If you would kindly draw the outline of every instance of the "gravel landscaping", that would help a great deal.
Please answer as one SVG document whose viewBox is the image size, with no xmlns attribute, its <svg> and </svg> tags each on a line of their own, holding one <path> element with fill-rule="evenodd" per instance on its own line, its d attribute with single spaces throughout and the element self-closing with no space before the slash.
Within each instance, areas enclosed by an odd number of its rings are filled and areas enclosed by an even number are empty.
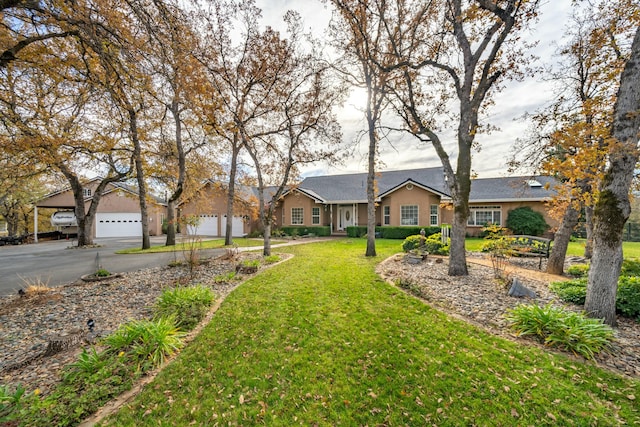
<svg viewBox="0 0 640 427">
<path fill-rule="evenodd" d="M 117 277 L 105 281 L 87 282 L 80 280 L 62 287 L 50 288 L 40 293 L 29 293 L 23 296 L 15 295 L 0 299 L 0 352 L 3 356 L 0 362 L 0 384 L 14 387 L 19 384 L 29 391 L 39 390 L 43 395 L 48 393 L 59 380 L 61 370 L 65 365 L 75 362 L 81 347 L 77 346 L 69 350 L 48 356 L 43 355 L 50 340 L 81 334 L 85 342 L 93 342 L 97 337 L 106 336 L 126 321 L 150 318 L 152 305 L 165 288 L 196 283 L 211 287 L 216 296 L 216 302 L 223 299 L 242 281 L 242 275 L 229 282 L 220 281 L 220 277 L 234 271 L 239 261 L 260 256 L 243 252 L 233 261 L 221 258 L 205 261 L 192 274 L 186 266 L 162 267 L 121 274 Z M 90 318 L 95 325 L 91 333 L 87 325 Z"/>
</svg>

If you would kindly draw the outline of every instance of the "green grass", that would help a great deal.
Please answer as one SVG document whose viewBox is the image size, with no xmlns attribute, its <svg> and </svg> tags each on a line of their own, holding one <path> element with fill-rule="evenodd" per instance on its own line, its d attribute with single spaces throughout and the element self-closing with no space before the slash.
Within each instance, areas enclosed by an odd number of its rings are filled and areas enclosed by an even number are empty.
<svg viewBox="0 0 640 427">
<path fill-rule="evenodd" d="M 439 312 L 381 280 L 374 272 L 375 264 L 400 249 L 401 242 L 378 240 L 376 259 L 364 258 L 365 239 L 348 239 L 283 248 L 279 251 L 295 253 L 294 259 L 262 272 L 229 294 L 210 323 L 192 344 L 131 402 L 104 423 L 112 426 L 173 425 L 267 425 L 272 426 L 397 425 L 615 425 L 640 423 L 640 410 L 636 398 L 640 397 L 640 383 L 603 371 L 592 365 L 496 337 Z"/>
<path fill-rule="evenodd" d="M 178 251 L 178 252 L 189 251 L 191 247 L 191 243 L 187 241 L 170 246 L 162 246 L 164 245 L 152 246 L 151 248 L 143 250 L 139 248 L 130 248 L 117 251 L 116 254 L 131 254 L 154 253 L 158 253 Z M 224 239 L 215 239 L 213 240 L 204 240 L 194 243 L 197 249 L 215 249 L 229 247 L 224 244 L 225 243 Z M 260 247 L 264 245 L 263 239 L 236 238 L 232 241 L 239 247 Z M 273 245 L 286 242 L 281 240 L 272 240 L 271 243 Z"/>
</svg>

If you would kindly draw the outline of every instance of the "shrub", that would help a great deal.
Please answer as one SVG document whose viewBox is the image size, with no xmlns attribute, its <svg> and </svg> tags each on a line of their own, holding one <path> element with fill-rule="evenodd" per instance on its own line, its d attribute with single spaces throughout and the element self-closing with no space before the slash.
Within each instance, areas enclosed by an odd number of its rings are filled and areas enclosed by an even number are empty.
<svg viewBox="0 0 640 427">
<path fill-rule="evenodd" d="M 529 207 L 525 206 L 509 211 L 506 226 L 513 231 L 514 234 L 523 235 L 531 235 L 538 236 L 543 234 L 549 227 L 541 213 L 535 211 Z"/>
<path fill-rule="evenodd" d="M 627 317 L 640 319 L 640 277 L 620 277 L 618 284 L 616 303 L 616 311 L 623 316 Z M 587 278 L 584 277 L 568 281 L 556 282 L 550 283 L 550 289 L 558 295 L 563 301 L 581 305 L 585 304 L 587 283 Z"/>
<path fill-rule="evenodd" d="M 191 287 L 178 287 L 172 290 L 165 290 L 160 296 L 156 302 L 154 309 L 156 318 L 174 316 L 176 320 L 176 325 L 180 328 L 187 331 L 193 329 L 205 316 L 214 299 L 214 295 L 210 288 L 199 285 Z"/>
<path fill-rule="evenodd" d="M 424 245 L 427 252 L 431 254 L 442 255 L 448 255 L 450 246 L 450 239 L 447 239 L 447 243 L 443 245 L 441 233 L 436 233 L 431 235 L 427 237 Z"/>
<path fill-rule="evenodd" d="M 316 236 L 331 236 L 331 230 L 329 226 L 283 226 L 281 229 L 282 232 L 288 235 L 293 236 L 315 235 Z"/>
<path fill-rule="evenodd" d="M 621 277 L 618 284 L 616 303 L 616 309 L 621 315 L 632 318 L 636 318 L 640 322 L 640 277 L 635 276 L 633 277 Z"/>
<path fill-rule="evenodd" d="M 408 252 L 421 246 L 426 239 L 421 236 L 420 234 L 416 235 L 408 236 L 404 241 L 402 245 L 402 248 L 404 252 Z"/>
<path fill-rule="evenodd" d="M 568 281 L 554 282 L 550 284 L 550 289 L 554 292 L 564 301 L 579 305 L 584 305 L 586 296 L 587 281 L 586 278 L 577 279 Z"/>
<path fill-rule="evenodd" d="M 581 314 L 554 307 L 549 304 L 543 307 L 535 305 L 520 305 L 513 309 L 508 311 L 507 320 L 519 335 L 533 335 L 537 337 L 546 345 L 559 348 L 579 354 L 588 359 L 592 359 L 596 353 L 609 348 L 614 336 L 613 330 L 599 319 L 590 319 Z"/>
<path fill-rule="evenodd" d="M 625 259 L 622 264 L 621 272 L 621 276 L 640 276 L 640 261 L 635 260 L 631 260 Z"/>
<path fill-rule="evenodd" d="M 95 275 L 97 277 L 107 277 L 111 275 L 111 273 L 107 270 L 103 268 L 96 270 Z"/>
<path fill-rule="evenodd" d="M 577 278 L 585 277 L 588 275 L 589 265 L 587 264 L 575 264 L 577 265 L 572 265 L 568 267 L 567 272 L 570 275 Z"/>
<path fill-rule="evenodd" d="M 488 223 L 483 227 L 481 232 L 478 236 L 487 239 L 498 239 L 505 235 L 511 234 L 510 230 L 504 227 L 494 224 Z"/>
<path fill-rule="evenodd" d="M 511 244 L 513 239 L 508 237 L 501 237 L 499 238 L 486 240 L 482 245 L 481 250 L 483 252 L 488 252 L 494 255 L 498 255 L 502 256 L 509 255 L 510 251 Z"/>
</svg>

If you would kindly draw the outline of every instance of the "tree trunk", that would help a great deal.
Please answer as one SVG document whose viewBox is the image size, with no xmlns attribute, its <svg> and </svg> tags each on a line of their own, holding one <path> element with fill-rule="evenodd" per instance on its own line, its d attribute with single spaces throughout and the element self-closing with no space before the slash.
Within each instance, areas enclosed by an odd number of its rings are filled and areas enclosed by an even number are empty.
<svg viewBox="0 0 640 427">
<path fill-rule="evenodd" d="M 166 232 L 166 239 L 165 246 L 174 246 L 176 243 L 176 229 L 175 224 L 176 220 L 175 215 L 175 202 L 172 197 L 168 200 L 167 207 L 167 214 L 166 219 L 167 223 Z"/>
<path fill-rule="evenodd" d="M 599 197 L 594 210 L 594 248 L 588 280 L 585 309 L 589 316 L 603 319 L 607 324 L 615 326 L 616 322 L 615 304 L 619 274 L 622 263 L 622 239 L 624 226 L 630 214 L 629 192 L 638 158 L 638 144 L 640 124 L 640 53 L 640 29 L 636 29 L 630 56 L 621 75 L 620 84 L 614 109 L 614 116 L 612 134 L 616 141 L 609 157 L 609 164 L 602 182 Z"/>
<path fill-rule="evenodd" d="M 227 201 L 227 213 L 226 211 L 227 220 L 225 232 L 225 245 L 229 246 L 233 244 L 232 231 L 232 223 L 234 212 L 235 188 L 235 180 L 237 172 L 237 159 L 239 152 L 238 142 L 236 137 L 234 137 L 234 144 L 232 148 L 232 153 L 230 170 L 229 175 Z"/>
<path fill-rule="evenodd" d="M 142 154 L 142 149 L 138 135 L 137 120 L 137 116 L 133 108 L 129 107 L 129 123 L 132 141 L 134 145 L 134 155 L 136 174 L 136 178 L 138 185 L 140 212 L 141 210 L 142 242 L 142 249 L 150 249 L 150 244 L 148 218 L 147 195 Z"/>
<path fill-rule="evenodd" d="M 593 214 L 594 208 L 591 206 L 585 206 L 585 216 L 586 222 L 585 220 L 586 242 L 584 252 L 584 258 L 591 259 L 593 255 Z"/>
<path fill-rule="evenodd" d="M 558 229 L 555 234 L 553 242 L 553 249 L 549 257 L 547 265 L 546 272 L 550 274 L 562 275 L 564 270 L 564 264 L 567 250 L 571 235 L 579 219 L 579 211 L 575 207 L 571 200 L 564 213 L 562 221 Z"/>
<path fill-rule="evenodd" d="M 464 276 L 468 275 L 468 271 L 466 261 L 466 251 L 465 247 L 466 229 L 468 215 L 466 212 L 465 208 L 454 206 L 454 216 L 451 231 L 451 241 L 449 261 L 449 267 L 448 274 L 451 276 Z"/>
<path fill-rule="evenodd" d="M 266 256 L 270 256 L 271 254 L 271 223 L 270 218 L 266 218 L 266 219 L 267 220 L 263 221 L 264 233 L 263 232 L 264 242 L 263 255 Z"/>
<path fill-rule="evenodd" d="M 374 121 L 369 101 L 367 109 L 368 132 L 369 138 L 368 163 L 367 188 L 367 243 L 365 256 L 370 257 L 376 256 L 375 231 L 375 200 L 376 196 L 375 191 L 375 158 L 377 150 L 377 136 Z"/>
<path fill-rule="evenodd" d="M 175 190 L 171 195 L 168 201 L 167 222 L 167 229 L 166 246 L 172 246 L 176 244 L 175 209 L 176 203 L 183 193 L 186 174 L 186 162 L 184 149 L 182 141 L 182 124 L 180 116 L 179 101 L 174 98 L 169 108 L 173 116 L 175 124 L 175 140 L 178 159 L 178 179 Z"/>
</svg>

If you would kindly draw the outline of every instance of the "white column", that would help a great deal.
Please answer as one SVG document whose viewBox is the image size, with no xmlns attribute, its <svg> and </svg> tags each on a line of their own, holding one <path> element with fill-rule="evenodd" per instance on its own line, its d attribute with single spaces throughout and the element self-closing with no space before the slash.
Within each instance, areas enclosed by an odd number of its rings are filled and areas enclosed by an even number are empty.
<svg viewBox="0 0 640 427">
<path fill-rule="evenodd" d="M 35 206 L 34 213 L 34 242 L 37 243 L 38 243 L 38 208 L 39 207 Z"/>
<path fill-rule="evenodd" d="M 353 222 L 354 226 L 358 226 L 357 206 L 357 205 L 358 204 L 354 203 L 352 205 L 352 212 Z"/>
</svg>

